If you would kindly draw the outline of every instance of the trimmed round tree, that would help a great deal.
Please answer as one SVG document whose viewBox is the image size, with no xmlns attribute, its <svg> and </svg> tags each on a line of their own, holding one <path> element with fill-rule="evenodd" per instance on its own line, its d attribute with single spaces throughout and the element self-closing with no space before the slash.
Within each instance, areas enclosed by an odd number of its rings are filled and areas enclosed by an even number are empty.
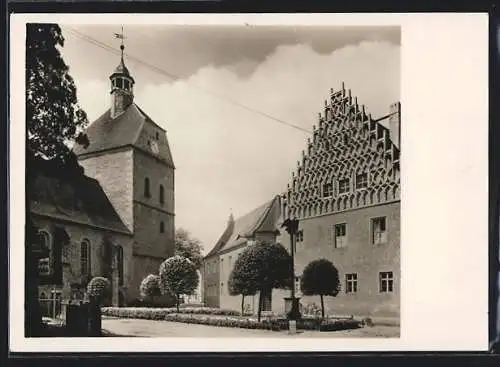
<svg viewBox="0 0 500 367">
<path fill-rule="evenodd" d="M 248 277 L 246 271 L 247 267 L 246 256 L 239 256 L 235 262 L 234 266 L 230 274 L 228 282 L 228 286 L 229 294 L 233 296 L 241 295 L 241 315 L 244 316 L 244 304 L 245 296 L 251 296 L 256 294 L 258 290 L 257 284 L 250 281 Z"/>
<path fill-rule="evenodd" d="M 273 289 L 289 289 L 293 284 L 293 270 L 291 257 L 286 249 L 280 243 L 258 242 L 256 244 L 246 247 L 237 260 L 239 264 L 237 273 L 232 276 L 237 279 L 240 290 L 250 293 L 255 292 L 259 292 L 258 320 L 260 322 L 263 303 L 263 294 L 270 294 Z"/>
<path fill-rule="evenodd" d="M 321 304 L 322 318 L 324 318 L 324 296 L 330 296 L 335 297 L 338 293 L 340 289 L 340 284 L 338 271 L 334 265 L 328 259 L 319 259 L 311 262 L 306 266 L 302 274 L 300 287 L 303 294 L 306 295 L 319 295 L 321 300 Z"/>
<path fill-rule="evenodd" d="M 179 256 L 174 256 L 164 261 L 160 266 L 159 272 L 160 280 L 160 287 L 163 294 L 170 293 L 174 295 L 176 300 L 176 306 L 178 312 L 179 310 L 180 299 L 181 295 L 191 295 L 197 287 L 199 282 L 199 278 L 195 264 L 187 258 Z"/>
<path fill-rule="evenodd" d="M 140 285 L 140 294 L 144 301 L 152 302 L 161 295 L 160 278 L 158 275 L 150 274 L 145 277 L 142 281 Z"/>
<path fill-rule="evenodd" d="M 101 277 L 95 277 L 90 280 L 87 286 L 87 294 L 91 302 L 97 305 L 101 304 L 105 299 L 109 296 L 111 288 L 111 283 L 107 278 Z"/>
</svg>

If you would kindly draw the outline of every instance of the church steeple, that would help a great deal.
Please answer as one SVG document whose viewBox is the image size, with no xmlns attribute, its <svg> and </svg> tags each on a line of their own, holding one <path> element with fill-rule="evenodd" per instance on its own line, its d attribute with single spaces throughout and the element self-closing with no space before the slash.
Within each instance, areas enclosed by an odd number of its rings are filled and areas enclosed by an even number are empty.
<svg viewBox="0 0 500 367">
<path fill-rule="evenodd" d="M 124 62 L 124 49 L 125 47 L 123 42 L 124 38 L 123 31 L 123 26 L 121 34 L 115 33 L 115 37 L 121 39 L 121 43 L 120 47 L 121 51 L 121 59 L 119 64 L 111 75 L 110 77 L 111 85 L 111 117 L 114 118 L 124 112 L 133 102 L 133 87 L 135 82 Z"/>
</svg>

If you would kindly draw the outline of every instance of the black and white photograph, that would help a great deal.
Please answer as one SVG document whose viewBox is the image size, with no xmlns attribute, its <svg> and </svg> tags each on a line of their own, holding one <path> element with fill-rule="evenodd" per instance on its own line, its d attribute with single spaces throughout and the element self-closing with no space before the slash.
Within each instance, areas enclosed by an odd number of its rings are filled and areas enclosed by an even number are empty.
<svg viewBox="0 0 500 367">
<path fill-rule="evenodd" d="M 402 93 L 402 26 L 397 23 L 265 24 L 254 22 L 161 23 L 120 20 L 96 23 L 87 15 L 69 21 L 49 19 L 24 23 L 25 91 L 24 338 L 51 341 L 46 338 L 211 338 L 322 339 L 400 339 L 402 335 L 403 287 L 410 287 L 401 256 L 408 242 L 402 241 L 402 200 L 406 191 L 402 173 L 419 165 L 405 165 L 406 142 L 415 156 L 414 135 L 401 133 L 417 122 L 405 119 L 406 98 Z M 433 143 L 432 138 L 422 141 L 422 150 Z"/>
</svg>

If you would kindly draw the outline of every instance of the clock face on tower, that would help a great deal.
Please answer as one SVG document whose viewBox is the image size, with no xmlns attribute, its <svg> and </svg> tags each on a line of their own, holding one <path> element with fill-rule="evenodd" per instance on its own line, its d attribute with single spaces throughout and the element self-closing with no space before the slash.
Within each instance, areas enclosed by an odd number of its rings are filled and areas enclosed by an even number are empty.
<svg viewBox="0 0 500 367">
<path fill-rule="evenodd" d="M 151 148 L 153 152 L 153 153 L 158 154 L 159 151 L 157 142 L 153 141 L 151 143 Z"/>
</svg>

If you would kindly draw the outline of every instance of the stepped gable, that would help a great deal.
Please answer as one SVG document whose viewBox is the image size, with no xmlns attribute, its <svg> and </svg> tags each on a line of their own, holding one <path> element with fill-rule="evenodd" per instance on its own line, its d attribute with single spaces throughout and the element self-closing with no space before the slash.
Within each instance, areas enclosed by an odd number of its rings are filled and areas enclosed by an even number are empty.
<svg viewBox="0 0 500 367">
<path fill-rule="evenodd" d="M 297 162 L 297 167 L 283 197 L 285 213 L 292 217 L 304 218 L 400 200 L 400 150 L 391 137 L 389 129 L 379 123 L 397 113 L 399 118 L 399 103 L 392 106 L 392 113 L 379 119 L 373 119 L 365 110 L 365 106 L 359 106 L 356 98 L 351 98 L 351 91 L 343 89 L 335 92 L 331 90 L 330 100 L 325 102 L 324 112 L 319 114 L 318 126 L 313 126 L 313 137 L 307 141 L 306 151 L 302 151 L 302 159 Z"/>
</svg>

